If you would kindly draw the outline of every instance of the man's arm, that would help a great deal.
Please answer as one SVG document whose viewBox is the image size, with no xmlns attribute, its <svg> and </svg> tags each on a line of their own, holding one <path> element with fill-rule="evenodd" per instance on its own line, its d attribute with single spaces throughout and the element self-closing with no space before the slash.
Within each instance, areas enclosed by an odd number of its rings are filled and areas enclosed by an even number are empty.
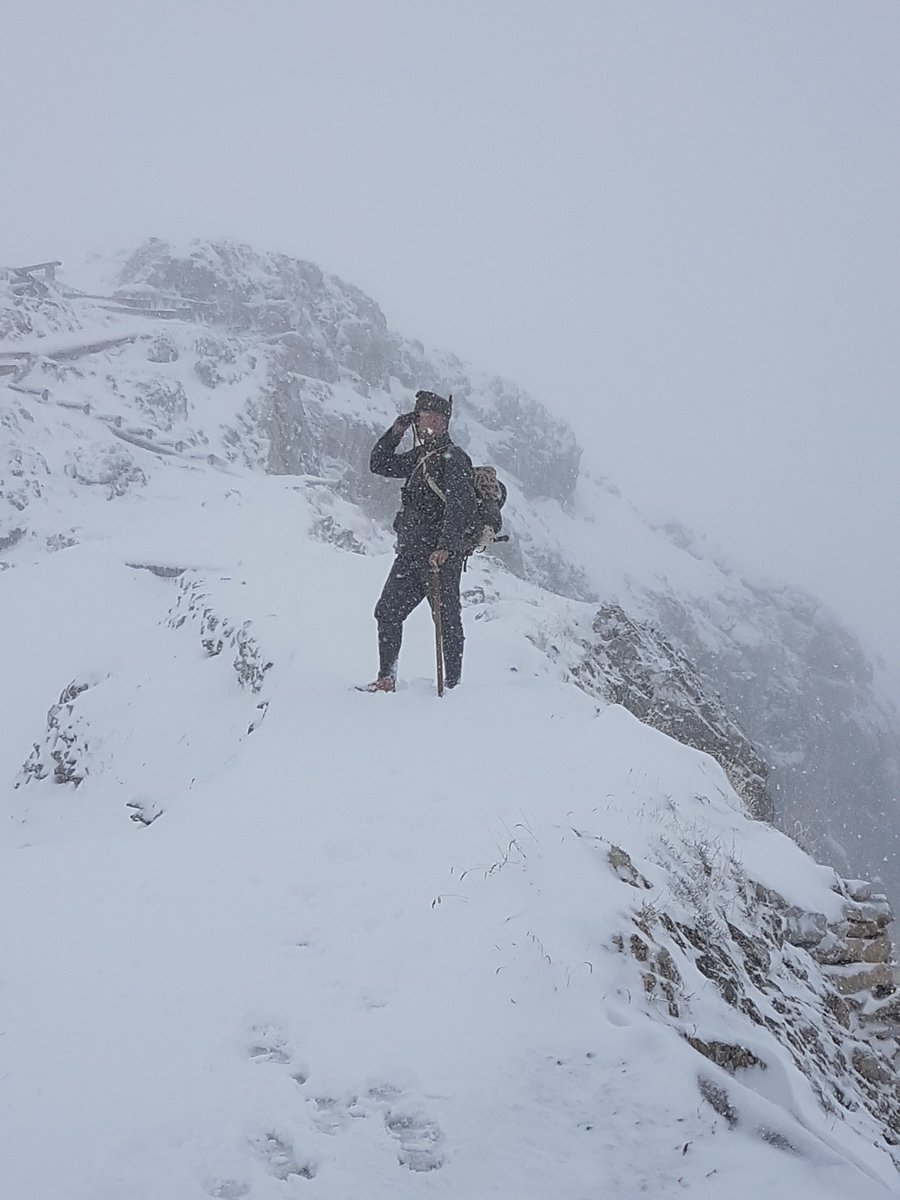
<svg viewBox="0 0 900 1200">
<path fill-rule="evenodd" d="M 370 454 L 370 472 L 389 477 L 408 478 L 416 464 L 417 452 L 413 450 L 397 455 L 396 449 L 414 418 L 412 413 L 399 416 L 388 431 L 379 438 Z"/>
<path fill-rule="evenodd" d="M 451 553 L 461 553 L 466 529 L 473 515 L 475 505 L 473 468 L 467 454 L 457 447 L 453 447 L 445 461 L 444 482 L 446 499 L 443 524 L 437 548 Z"/>
</svg>

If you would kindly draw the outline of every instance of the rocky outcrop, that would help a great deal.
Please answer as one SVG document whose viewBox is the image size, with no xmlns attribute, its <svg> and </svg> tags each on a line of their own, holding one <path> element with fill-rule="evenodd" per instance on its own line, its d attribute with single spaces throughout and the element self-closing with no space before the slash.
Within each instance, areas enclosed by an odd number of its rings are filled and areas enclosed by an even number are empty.
<svg viewBox="0 0 900 1200">
<path fill-rule="evenodd" d="M 73 784 L 76 788 L 90 771 L 88 751 L 91 739 L 90 726 L 77 702 L 80 696 L 90 688 L 90 684 L 74 680 L 63 689 L 57 702 L 52 705 L 47 714 L 47 728 L 41 739 L 33 744 L 33 749 L 23 766 L 15 787 L 48 777 L 58 784 Z"/>
<path fill-rule="evenodd" d="M 80 322 L 55 282 L 38 271 L 16 270 L 0 270 L 0 341 L 31 337 L 40 338 L 51 332 L 80 330 Z"/>
<path fill-rule="evenodd" d="M 552 418 L 543 407 L 509 381 L 494 376 L 479 395 L 463 391 L 470 412 L 480 425 L 495 435 L 490 440 L 491 456 L 497 467 L 511 473 L 522 482 L 524 495 L 529 499 L 554 498 L 565 504 L 571 499 L 579 475 L 581 450 L 570 429 L 564 422 Z"/>
<path fill-rule="evenodd" d="M 895 1041 L 900 1032 L 900 1002 L 898 969 L 894 961 L 894 951 L 889 929 L 894 920 L 893 911 L 886 898 L 867 882 L 837 880 L 836 889 L 844 900 L 841 920 L 828 922 L 822 914 L 805 913 L 793 907 L 787 907 L 780 897 L 770 894 L 767 898 L 783 916 L 786 940 L 810 953 L 845 1003 L 834 1008 L 843 1015 L 841 1023 L 849 1028 L 851 1014 L 858 1025 L 883 1044 Z M 900 1066 L 897 1044 L 890 1044 L 890 1057 L 895 1066 Z"/>
<path fill-rule="evenodd" d="M 699 1095 L 733 1128 L 739 1127 L 779 1146 L 783 1132 L 752 1124 L 758 1119 L 742 1100 L 743 1088 L 754 1089 L 754 1074 L 776 1064 L 766 1045 L 782 1046 L 811 1085 L 823 1110 L 854 1121 L 864 1112 L 900 1167 L 900 1086 L 898 1082 L 900 1018 L 895 965 L 890 959 L 886 928 L 894 917 L 885 901 L 866 884 L 837 880 L 834 887 L 843 900 L 843 914 L 839 921 L 792 907 L 780 896 L 746 878 L 740 863 L 716 846 L 701 841 L 684 845 L 669 863 L 671 899 L 663 905 L 646 901 L 634 906 L 632 926 L 613 937 L 614 947 L 634 961 L 642 995 L 660 1019 L 674 1022 L 698 1057 L 697 1080 Z M 722 1024 L 708 1004 L 709 986 L 745 1029 L 741 1040 L 725 1041 L 721 1036 Z M 622 881 L 640 890 L 643 878 L 622 847 L 610 849 L 609 864 Z M 868 950 L 889 957 L 875 966 L 864 957 Z M 730 1087 L 727 1076 L 741 1077 L 742 1089 Z"/>
<path fill-rule="evenodd" d="M 25 405 L 17 405 L 0 410 L 0 432 L 3 448 L 0 452 L 0 552 L 10 549 L 25 536 L 28 523 L 28 508 L 41 500 L 51 470 L 46 457 L 37 447 L 31 444 L 29 425 L 34 423 Z"/>
<path fill-rule="evenodd" d="M 274 664 L 266 658 L 254 634 L 251 620 L 236 621 L 217 613 L 207 599 L 203 581 L 191 573 L 178 573 L 177 596 L 170 609 L 167 623 L 171 629 L 179 629 L 189 623 L 198 629 L 201 643 L 208 657 L 218 657 L 223 651 L 234 654 L 232 665 L 240 685 L 255 695 L 261 692 L 268 672 Z M 257 706 L 265 711 L 266 702 Z"/>
<path fill-rule="evenodd" d="M 74 451 L 65 469 L 66 474 L 83 486 L 96 486 L 106 489 L 107 498 L 122 496 L 132 488 L 146 484 L 146 474 L 135 463 L 133 457 L 124 447 L 114 446 L 108 448 L 100 446 L 91 445 Z"/>
<path fill-rule="evenodd" d="M 410 391 L 423 387 L 454 393 L 461 442 L 471 438 L 489 448 L 494 463 L 517 478 L 526 497 L 570 501 L 577 481 L 581 451 L 570 429 L 510 381 L 472 371 L 452 355 L 427 356 L 421 344 L 392 333 L 378 304 L 356 288 L 309 263 L 230 242 L 196 242 L 180 251 L 157 239 L 148 240 L 126 260 L 119 277 L 118 296 L 139 296 L 162 304 L 187 303 L 194 319 L 239 335 L 260 335 L 270 349 L 271 367 L 263 416 L 270 439 L 269 469 L 290 471 L 331 460 L 340 465 L 345 496 L 366 505 L 376 494 L 368 484 L 368 457 L 374 432 L 383 431 L 359 403 L 351 411 L 331 389 L 341 384 L 363 397 L 374 391 L 390 393 L 395 384 Z M 214 387 L 221 356 L 202 353 L 197 369 L 203 382 Z"/>
<path fill-rule="evenodd" d="M 815 598 L 793 587 L 737 579 L 727 592 L 688 599 L 670 594 L 648 597 L 645 612 L 710 681 L 766 761 L 778 825 L 823 861 L 833 864 L 840 873 L 878 879 L 895 895 L 900 895 L 900 824 L 897 819 L 895 799 L 900 793 L 900 721 L 876 692 L 872 665 L 856 638 Z"/>
<path fill-rule="evenodd" d="M 771 822 L 775 812 L 767 784 L 766 763 L 739 725 L 735 722 L 717 694 L 688 658 L 648 623 L 635 620 L 618 605 L 602 606 L 592 622 L 592 636 L 561 639 L 564 649 L 545 646 L 556 659 L 564 659 L 573 681 L 585 690 L 626 708 L 642 721 L 681 742 L 711 755 L 723 767 L 733 787 L 743 799 L 751 816 Z"/>
<path fill-rule="evenodd" d="M 146 355 L 149 362 L 160 364 L 177 361 L 179 354 L 178 348 L 174 338 L 169 334 L 164 333 L 152 339 L 147 348 Z"/>
</svg>

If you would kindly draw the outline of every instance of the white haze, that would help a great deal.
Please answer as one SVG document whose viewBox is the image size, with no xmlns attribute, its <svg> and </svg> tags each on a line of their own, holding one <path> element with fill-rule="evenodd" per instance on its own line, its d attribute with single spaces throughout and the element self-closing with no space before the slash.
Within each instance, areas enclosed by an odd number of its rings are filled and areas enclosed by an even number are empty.
<svg viewBox="0 0 900 1200">
<path fill-rule="evenodd" d="M 900 664 L 893 624 L 900 603 L 897 381 L 900 8 L 894 3 L 577 3 L 295 2 L 71 3 L 67 0 L 5 4 L 0 263 L 80 256 L 94 248 L 131 245 L 147 236 L 234 236 L 319 262 L 373 294 L 394 328 L 514 377 L 574 424 L 594 461 L 650 513 L 680 518 L 707 531 L 740 559 L 815 588 L 874 645 Z"/>
</svg>

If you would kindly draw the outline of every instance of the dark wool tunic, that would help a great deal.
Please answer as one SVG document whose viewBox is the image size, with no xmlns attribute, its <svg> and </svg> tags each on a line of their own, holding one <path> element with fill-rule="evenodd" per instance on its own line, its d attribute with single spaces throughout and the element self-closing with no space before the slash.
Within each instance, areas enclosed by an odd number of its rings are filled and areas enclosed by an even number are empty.
<svg viewBox="0 0 900 1200">
<path fill-rule="evenodd" d="M 399 552 L 416 542 L 428 546 L 428 550 L 445 549 L 450 555 L 461 554 L 475 513 L 473 469 L 470 457 L 445 434 L 428 445 L 421 444 L 402 454 L 394 452 L 404 434 L 391 428 L 377 442 L 371 453 L 370 468 L 373 473 L 406 480 L 401 493 L 402 509 L 395 520 Z M 429 477 L 446 498 L 446 503 L 428 483 Z"/>
</svg>

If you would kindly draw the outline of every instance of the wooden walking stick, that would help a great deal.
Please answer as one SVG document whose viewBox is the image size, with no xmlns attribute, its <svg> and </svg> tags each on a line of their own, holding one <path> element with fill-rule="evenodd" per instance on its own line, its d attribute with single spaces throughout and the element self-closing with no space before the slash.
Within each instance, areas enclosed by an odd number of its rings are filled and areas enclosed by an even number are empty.
<svg viewBox="0 0 900 1200">
<path fill-rule="evenodd" d="M 441 597 L 440 591 L 439 567 L 431 566 L 429 577 L 429 599 L 435 627 L 437 693 L 439 697 L 443 697 L 444 685 L 444 674 L 443 651 Z"/>
</svg>

